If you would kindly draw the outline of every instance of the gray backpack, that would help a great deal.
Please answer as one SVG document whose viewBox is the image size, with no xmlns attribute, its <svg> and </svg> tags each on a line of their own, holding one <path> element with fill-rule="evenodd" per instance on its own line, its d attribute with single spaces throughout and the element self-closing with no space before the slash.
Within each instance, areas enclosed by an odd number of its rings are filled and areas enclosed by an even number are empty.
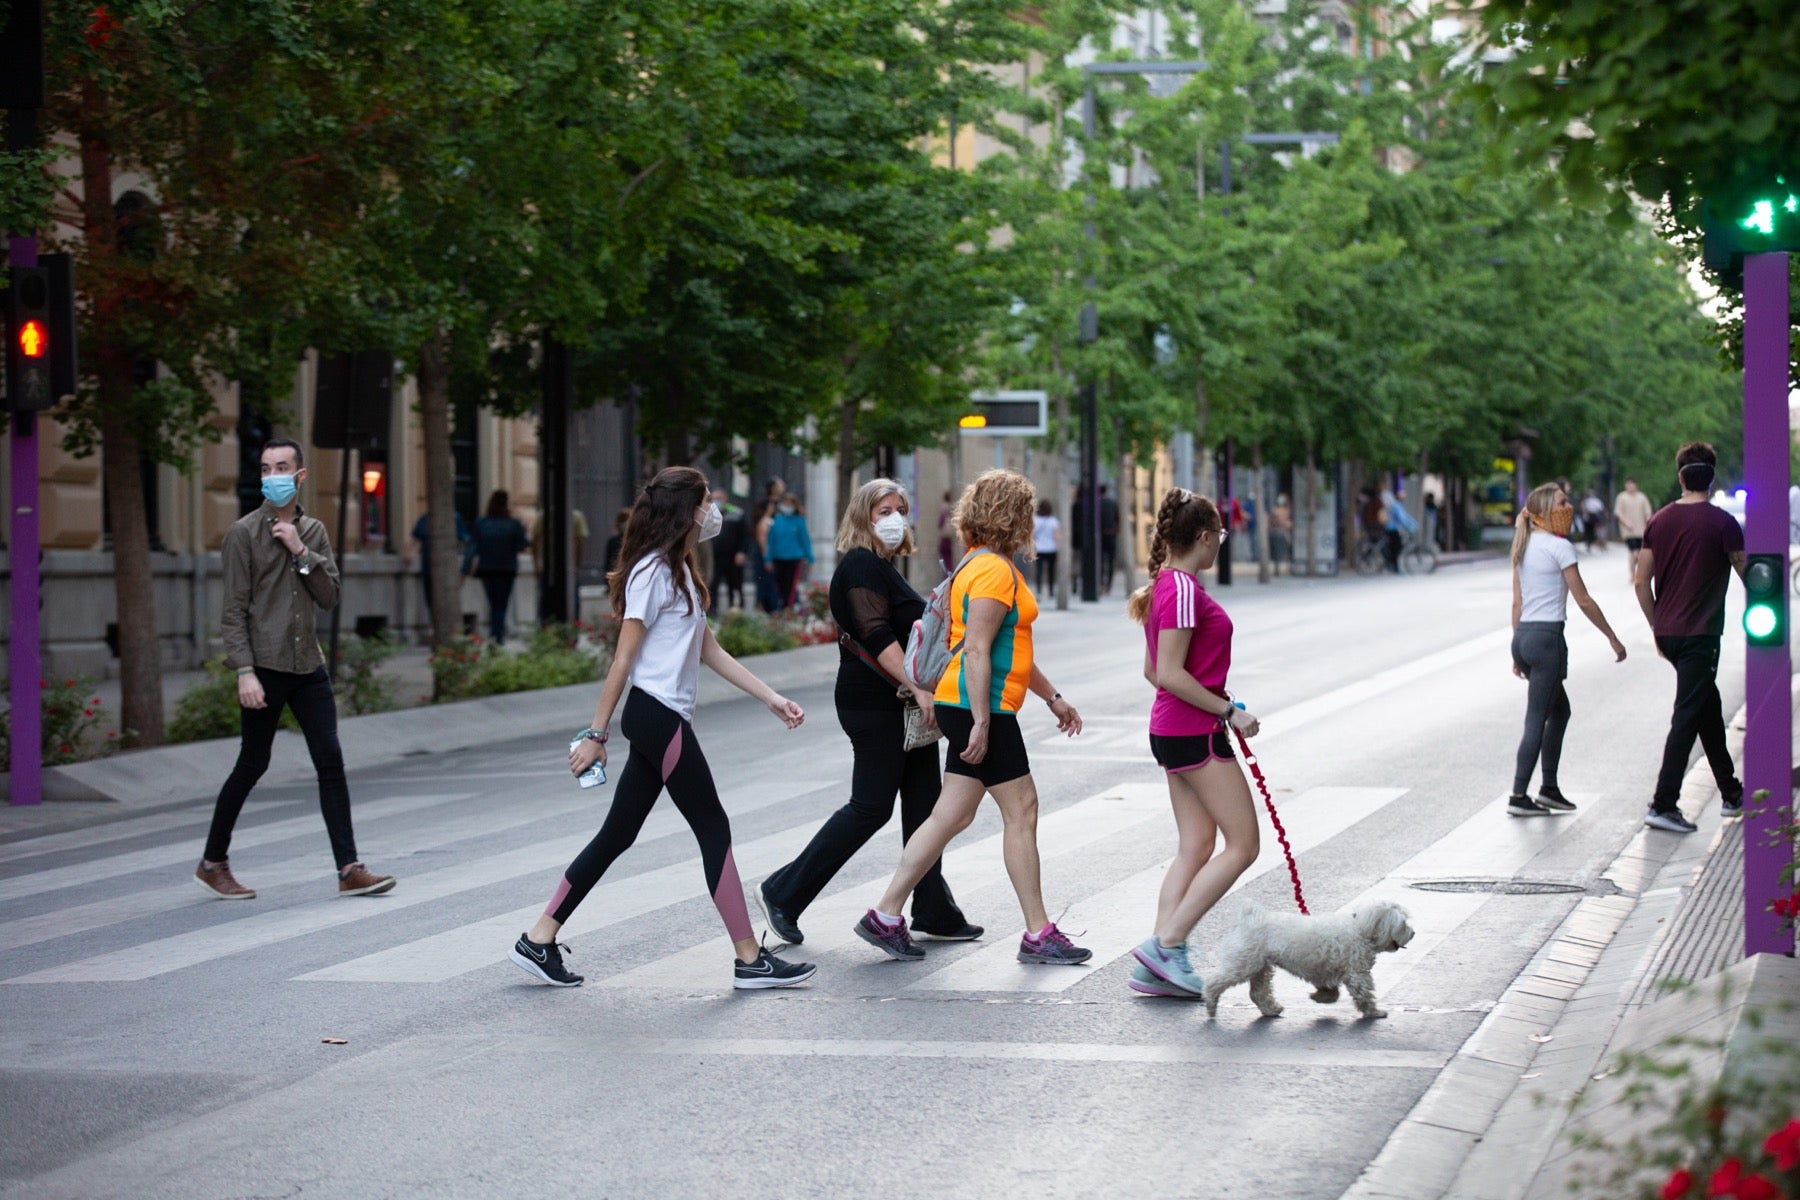
<svg viewBox="0 0 1800 1200">
<path fill-rule="evenodd" d="M 922 617 L 915 622 L 906 644 L 903 660 L 903 671 L 908 682 L 926 692 L 934 691 L 952 658 L 961 648 L 961 641 L 952 646 L 949 641 L 951 625 L 949 607 L 953 582 L 960 570 L 976 555 L 995 553 L 985 549 L 975 549 L 968 552 L 951 572 L 930 594 Z M 1015 572 L 1015 596 L 1017 580 Z"/>
</svg>

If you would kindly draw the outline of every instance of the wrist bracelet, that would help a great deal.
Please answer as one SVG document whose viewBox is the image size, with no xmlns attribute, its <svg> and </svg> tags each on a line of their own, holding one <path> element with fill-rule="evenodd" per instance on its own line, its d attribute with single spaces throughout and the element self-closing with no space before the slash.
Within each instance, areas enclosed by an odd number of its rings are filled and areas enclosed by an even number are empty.
<svg viewBox="0 0 1800 1200">
<path fill-rule="evenodd" d="M 1063 699 L 1061 692 L 1055 692 L 1052 697 L 1046 701 L 1046 705 L 1053 708 L 1055 703 Z"/>
<path fill-rule="evenodd" d="M 601 745 L 606 744 L 609 738 L 609 730 L 597 730 L 590 727 L 583 730 L 577 735 L 577 739 L 586 739 Z"/>
<path fill-rule="evenodd" d="M 236 673 L 239 678 L 254 673 L 255 667 L 244 667 L 236 669 Z"/>
</svg>

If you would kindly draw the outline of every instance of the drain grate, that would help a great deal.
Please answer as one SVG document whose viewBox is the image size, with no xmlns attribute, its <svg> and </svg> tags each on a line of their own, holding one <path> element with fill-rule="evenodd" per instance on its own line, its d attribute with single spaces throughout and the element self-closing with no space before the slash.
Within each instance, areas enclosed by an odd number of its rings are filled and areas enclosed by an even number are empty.
<svg viewBox="0 0 1800 1200">
<path fill-rule="evenodd" d="M 1511 895 L 1539 895 L 1583 893 L 1587 890 L 1584 886 L 1576 884 L 1526 880 L 1454 879 L 1413 882 L 1409 886 L 1415 889 L 1436 892 L 1469 893 L 1487 893 Z"/>
</svg>

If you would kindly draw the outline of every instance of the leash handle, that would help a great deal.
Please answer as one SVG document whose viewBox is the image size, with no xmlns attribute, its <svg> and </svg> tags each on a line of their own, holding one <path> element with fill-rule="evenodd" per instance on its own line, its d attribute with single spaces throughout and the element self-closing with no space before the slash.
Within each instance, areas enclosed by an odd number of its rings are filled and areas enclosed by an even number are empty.
<svg viewBox="0 0 1800 1200">
<path fill-rule="evenodd" d="M 1283 851 L 1292 881 L 1295 900 L 1300 912 L 1304 915 L 1311 915 L 1303 896 L 1301 882 L 1296 863 L 1285 829 L 1278 815 L 1269 789 L 1256 757 L 1242 731 L 1233 727 L 1245 764 L 1249 769 L 1259 790 Z"/>
</svg>

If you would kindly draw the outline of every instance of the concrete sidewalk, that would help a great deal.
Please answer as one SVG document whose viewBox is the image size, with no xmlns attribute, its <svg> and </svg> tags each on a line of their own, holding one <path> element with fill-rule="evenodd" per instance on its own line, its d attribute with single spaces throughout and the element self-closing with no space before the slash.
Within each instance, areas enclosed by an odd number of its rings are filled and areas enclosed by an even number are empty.
<svg viewBox="0 0 1800 1200">
<path fill-rule="evenodd" d="M 1623 1052 L 1652 1049 L 1672 1028 L 1730 1039 L 1748 1008 L 1778 997 L 1795 1000 L 1796 965 L 1791 958 L 1744 959 L 1743 822 L 1720 817 L 1717 789 L 1703 755 L 1686 777 L 1680 808 L 1700 829 L 1687 836 L 1643 828 L 1601 876 L 1614 893 L 1584 897 L 1508 990 L 1350 1189 L 1344 1200 L 1546 1200 L 1569 1195 L 1571 1181 L 1596 1165 L 1578 1154 L 1571 1135 L 1588 1129 L 1595 1111 L 1607 1112 L 1609 1137 L 1650 1129 L 1663 1113 L 1622 1111 L 1608 1065 Z M 1733 757 L 1742 761 L 1743 710 L 1728 730 Z M 1670 996 L 1676 984 L 1713 984 Z"/>
</svg>

